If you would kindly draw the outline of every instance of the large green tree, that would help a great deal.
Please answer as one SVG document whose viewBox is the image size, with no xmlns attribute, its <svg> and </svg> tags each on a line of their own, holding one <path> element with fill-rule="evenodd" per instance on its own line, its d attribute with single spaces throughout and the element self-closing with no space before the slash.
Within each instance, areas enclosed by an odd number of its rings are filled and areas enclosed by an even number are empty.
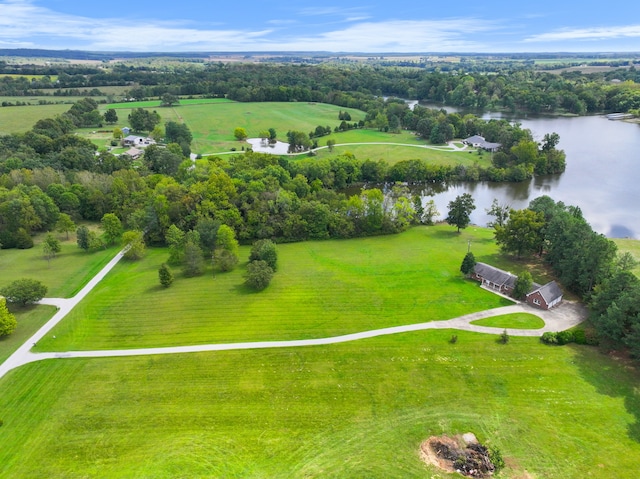
<svg viewBox="0 0 640 479">
<path fill-rule="evenodd" d="M 142 108 L 136 108 L 128 115 L 129 122 L 134 131 L 144 131 L 151 132 L 157 124 L 159 124 L 161 119 L 160 115 L 154 111 L 152 112 Z"/>
<path fill-rule="evenodd" d="M 122 236 L 122 243 L 125 248 L 124 258 L 130 260 L 139 260 L 146 254 L 146 247 L 144 239 L 144 232 L 137 230 L 126 231 Z"/>
<path fill-rule="evenodd" d="M 32 279 L 26 278 L 24 279 L 15 280 L 1 290 L 0 293 L 5 297 L 8 302 L 23 305 L 32 304 L 43 298 L 47 292 L 47 287 L 42 282 Z"/>
<path fill-rule="evenodd" d="M 473 210 L 475 210 L 475 204 L 472 196 L 468 193 L 464 193 L 464 194 L 457 196 L 455 200 L 449 202 L 448 207 L 449 208 L 446 222 L 451 225 L 456 226 L 459 233 L 461 229 L 466 228 L 470 223 L 470 216 Z"/>
<path fill-rule="evenodd" d="M 107 245 L 111 245 L 117 243 L 121 237 L 123 231 L 121 222 L 119 218 L 113 213 L 107 213 L 102 217 L 101 222 L 101 226 L 103 233 L 104 240 Z"/>
<path fill-rule="evenodd" d="M 495 237 L 496 241 L 501 247 L 503 251 L 517 254 L 518 259 L 525 254 L 535 253 L 540 251 L 544 237 L 543 230 L 545 223 L 543 214 L 527 209 L 520 210 L 511 210 L 507 221 L 504 226 L 495 225 Z"/>
</svg>

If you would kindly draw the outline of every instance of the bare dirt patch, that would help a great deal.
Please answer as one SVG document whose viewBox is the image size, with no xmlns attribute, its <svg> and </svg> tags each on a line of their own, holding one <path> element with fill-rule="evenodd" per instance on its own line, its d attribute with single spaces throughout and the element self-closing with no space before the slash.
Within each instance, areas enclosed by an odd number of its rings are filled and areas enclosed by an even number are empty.
<svg viewBox="0 0 640 479">
<path fill-rule="evenodd" d="M 488 449 L 479 443 L 472 433 L 450 437 L 446 435 L 438 436 L 432 436 L 421 444 L 420 449 L 421 458 L 427 463 L 450 473 L 457 472 L 467 477 L 480 478 L 490 477 L 494 473 L 496 468 L 490 459 Z"/>
</svg>

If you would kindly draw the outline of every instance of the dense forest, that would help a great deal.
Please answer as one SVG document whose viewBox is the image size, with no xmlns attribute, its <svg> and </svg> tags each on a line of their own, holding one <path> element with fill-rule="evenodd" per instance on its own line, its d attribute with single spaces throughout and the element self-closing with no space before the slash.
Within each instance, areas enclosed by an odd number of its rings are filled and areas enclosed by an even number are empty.
<svg viewBox="0 0 640 479">
<path fill-rule="evenodd" d="M 640 73 L 635 67 L 614 69 L 604 73 L 564 72 L 560 74 L 537 71 L 531 66 L 493 66 L 493 71 L 467 71 L 463 62 L 455 70 L 443 72 L 441 68 L 395 67 L 360 65 L 309 64 L 289 65 L 214 62 L 160 67 L 115 64 L 108 67 L 82 66 L 57 66 L 15 65 L 0 61 L 0 72 L 15 75 L 43 75 L 30 79 L 26 76 L 5 76 L 0 79 L 0 96 L 67 95 L 71 89 L 98 96 L 102 86 L 129 86 L 128 98 L 139 99 L 158 97 L 167 92 L 182 96 L 199 95 L 228 98 L 239 101 L 315 101 L 362 109 L 363 102 L 373 96 L 391 96 L 443 103 L 470 109 L 499 109 L 535 113 L 551 113 L 566 112 L 576 114 L 637 111 L 640 107 Z"/>
</svg>

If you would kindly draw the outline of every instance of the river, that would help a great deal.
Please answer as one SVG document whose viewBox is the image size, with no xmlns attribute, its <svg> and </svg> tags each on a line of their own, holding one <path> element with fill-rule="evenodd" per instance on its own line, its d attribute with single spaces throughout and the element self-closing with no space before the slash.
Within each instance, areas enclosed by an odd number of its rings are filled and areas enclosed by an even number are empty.
<svg viewBox="0 0 640 479">
<path fill-rule="evenodd" d="M 610 237 L 626 237 L 640 239 L 640 124 L 609 120 L 602 116 L 517 118 L 497 113 L 484 113 L 483 118 L 504 118 L 522 123 L 522 127 L 531 130 L 536 141 L 540 141 L 545 133 L 556 132 L 560 135 L 559 149 L 565 150 L 567 165 L 565 174 L 540 177 L 522 183 L 465 183 L 450 185 L 446 191 L 436 192 L 425 190 L 425 194 L 433 196 L 442 217 L 446 216 L 448 202 L 464 192 L 471 193 L 475 200 L 476 209 L 471 216 L 472 223 L 484 226 L 491 218 L 486 215 L 485 209 L 489 208 L 494 198 L 517 209 L 525 208 L 531 200 L 545 194 L 566 204 L 579 206 L 594 230 Z M 455 109 L 445 107 L 449 111 Z"/>
</svg>

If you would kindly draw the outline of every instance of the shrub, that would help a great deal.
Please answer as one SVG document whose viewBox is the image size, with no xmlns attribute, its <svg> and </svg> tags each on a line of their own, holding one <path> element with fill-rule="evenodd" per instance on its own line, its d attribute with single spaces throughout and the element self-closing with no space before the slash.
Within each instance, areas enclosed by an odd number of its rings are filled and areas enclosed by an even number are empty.
<svg viewBox="0 0 640 479">
<path fill-rule="evenodd" d="M 562 331 L 557 333 L 557 337 L 558 343 L 559 345 L 563 345 L 568 344 L 574 342 L 574 336 L 572 332 L 570 331 Z"/>
<path fill-rule="evenodd" d="M 503 334 L 502 332 L 499 338 L 499 342 L 502 344 L 507 344 L 509 341 L 510 337 L 506 329 L 504 329 Z"/>
<path fill-rule="evenodd" d="M 557 333 L 553 332 L 545 332 L 541 337 L 541 341 L 546 344 L 558 344 L 557 335 Z"/>
<path fill-rule="evenodd" d="M 458 336 L 455 334 L 453 334 L 450 339 L 449 341 L 452 345 L 453 344 L 457 343 L 458 339 Z"/>
<path fill-rule="evenodd" d="M 500 450 L 496 447 L 489 447 L 488 452 L 489 458 L 495 469 L 495 474 L 505 467 L 505 462 L 503 458 Z"/>
<path fill-rule="evenodd" d="M 573 338 L 575 343 L 578 344 L 583 345 L 587 344 L 587 339 L 585 331 L 582 329 L 577 329 L 573 331 Z"/>
</svg>

